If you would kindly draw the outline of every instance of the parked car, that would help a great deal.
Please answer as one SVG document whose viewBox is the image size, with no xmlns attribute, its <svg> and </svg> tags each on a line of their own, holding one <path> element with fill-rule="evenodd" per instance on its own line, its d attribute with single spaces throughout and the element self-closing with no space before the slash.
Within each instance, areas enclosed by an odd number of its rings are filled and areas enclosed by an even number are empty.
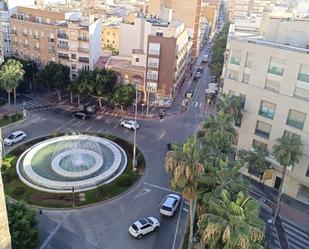
<svg viewBox="0 0 309 249">
<path fill-rule="evenodd" d="M 139 129 L 139 125 L 137 121 L 136 123 L 134 120 L 123 120 L 120 124 L 121 126 L 129 129 L 136 130 L 134 129 Z"/>
<path fill-rule="evenodd" d="M 198 67 L 197 70 L 197 72 L 202 73 L 203 71 L 203 67 Z"/>
<path fill-rule="evenodd" d="M 85 110 L 77 110 L 79 111 L 72 112 L 71 116 L 74 118 L 77 118 L 85 120 L 86 119 L 90 118 L 90 116 L 91 116 L 89 112 Z"/>
<path fill-rule="evenodd" d="M 201 72 L 199 72 L 197 71 L 194 76 L 194 80 L 199 80 L 197 79 L 201 78 L 201 74 L 202 76 Z"/>
<path fill-rule="evenodd" d="M 14 132 L 4 139 L 4 144 L 7 145 L 12 145 L 17 143 L 21 141 L 26 139 L 27 138 L 27 134 L 26 136 L 25 132 L 21 131 L 18 131 Z"/>
<path fill-rule="evenodd" d="M 163 215 L 168 216 L 173 216 L 178 207 L 181 200 L 181 197 L 178 195 L 174 194 L 170 194 L 165 197 L 165 198 L 160 209 L 160 213 Z"/>
<path fill-rule="evenodd" d="M 159 114 L 160 119 L 164 119 L 162 118 L 166 115 L 166 111 L 163 109 L 161 109 L 159 113 Z"/>
<path fill-rule="evenodd" d="M 160 225 L 159 221 L 156 218 L 152 217 L 143 217 L 145 218 L 141 218 L 133 223 L 129 228 L 129 231 L 132 236 L 139 239 L 143 236 L 153 231 L 155 231 L 159 229 Z"/>
</svg>

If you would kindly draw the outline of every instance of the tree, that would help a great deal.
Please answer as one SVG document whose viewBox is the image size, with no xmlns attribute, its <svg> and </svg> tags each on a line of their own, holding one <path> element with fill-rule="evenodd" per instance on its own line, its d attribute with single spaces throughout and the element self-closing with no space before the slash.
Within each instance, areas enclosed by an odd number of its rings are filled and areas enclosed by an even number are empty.
<svg viewBox="0 0 309 249">
<path fill-rule="evenodd" d="M 1 67 L 0 72 L 0 77 L 1 85 L 7 92 L 8 96 L 9 112 L 9 117 L 11 114 L 11 104 L 10 97 L 12 90 L 14 93 L 14 97 L 15 113 L 16 111 L 16 89 L 18 85 L 20 80 L 22 79 L 24 74 L 23 65 L 19 62 L 15 60 L 11 59 L 10 59 Z"/>
<path fill-rule="evenodd" d="M 7 208 L 8 214 L 9 225 L 11 237 L 12 245 L 12 249 L 34 249 L 39 247 L 39 234 L 37 228 L 36 229 L 37 222 L 35 218 L 35 213 L 32 209 L 27 208 L 23 202 L 18 202 L 16 203 L 8 204 Z"/>
<path fill-rule="evenodd" d="M 302 153 L 303 145 L 299 136 L 295 134 L 289 135 L 291 134 L 285 134 L 280 138 L 276 139 L 276 144 L 274 144 L 273 149 L 273 154 L 275 157 L 277 162 L 282 166 L 283 166 L 283 171 L 282 178 L 278 194 L 278 200 L 274 216 L 272 223 L 274 226 L 276 219 L 280 203 L 282 192 L 282 190 L 286 174 L 287 167 L 290 166 L 294 167 L 296 163 L 298 163 L 302 155 Z"/>
<path fill-rule="evenodd" d="M 199 217 L 198 225 L 200 234 L 203 242 L 207 248 L 212 249 L 224 248 L 225 249 L 235 249 L 264 248 L 262 245 L 264 237 L 264 222 L 258 217 L 259 207 L 256 201 L 250 197 L 240 192 L 234 196 L 230 194 L 228 190 L 222 190 L 219 196 L 212 196 L 209 201 L 207 207 L 207 212 Z"/>
<path fill-rule="evenodd" d="M 250 151 L 244 150 L 240 150 L 238 153 L 239 158 L 244 162 L 247 168 L 251 179 L 252 172 L 257 173 L 261 177 L 265 170 L 269 168 L 270 167 L 270 163 L 266 160 L 267 155 L 268 157 L 268 151 L 263 148 L 259 146 L 255 146 L 253 152 L 251 149 Z"/>
<path fill-rule="evenodd" d="M 135 98 L 135 88 L 133 85 L 129 84 L 130 85 L 122 85 L 116 88 L 114 96 L 114 102 L 119 105 L 120 105 L 122 110 L 123 110 L 123 107 L 126 107 L 131 106 Z"/>
<path fill-rule="evenodd" d="M 47 88 L 56 92 L 58 96 L 58 100 L 61 101 L 61 91 L 67 89 L 69 84 L 70 84 L 70 68 L 67 66 L 60 63 L 51 62 L 45 66 L 38 74 L 36 78 L 36 80 L 42 87 Z"/>
<path fill-rule="evenodd" d="M 194 221 L 195 205 L 197 196 L 198 186 L 198 179 L 204 171 L 204 166 L 199 162 L 200 154 L 199 146 L 195 137 L 189 137 L 186 143 L 181 146 L 177 145 L 174 145 L 174 150 L 167 153 L 165 161 L 165 168 L 169 173 L 171 177 L 171 182 L 170 182 L 172 189 L 181 191 L 183 196 L 189 201 L 190 207 L 189 213 L 190 215 L 190 221 L 189 225 L 190 229 L 189 236 L 189 248 L 192 248 L 193 244 L 193 225 Z"/>
<path fill-rule="evenodd" d="M 231 114 L 235 120 L 237 116 L 239 112 L 240 114 L 241 106 L 240 97 L 224 93 L 222 93 L 217 103 L 217 108 L 218 112 L 222 112 L 227 114 Z"/>
</svg>

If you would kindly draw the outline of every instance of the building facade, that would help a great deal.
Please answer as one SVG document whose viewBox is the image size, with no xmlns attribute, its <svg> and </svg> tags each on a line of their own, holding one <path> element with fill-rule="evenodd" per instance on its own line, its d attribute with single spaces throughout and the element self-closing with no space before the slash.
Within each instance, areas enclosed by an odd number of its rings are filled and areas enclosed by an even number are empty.
<svg viewBox="0 0 309 249">
<path fill-rule="evenodd" d="M 261 146 L 270 153 L 267 159 L 272 163 L 273 176 L 264 183 L 278 189 L 281 182 L 283 168 L 276 161 L 271 151 L 276 139 L 288 134 L 295 134 L 300 137 L 303 144 L 303 154 L 299 163 L 293 167 L 288 167 L 287 174 L 283 187 L 284 193 L 309 204 L 309 110 L 309 45 L 309 22 L 276 18 L 269 18 L 263 36 L 238 36 L 234 34 L 229 41 L 227 53 L 226 68 L 224 75 L 224 92 L 240 96 L 243 107 L 243 114 L 239 129 L 238 147 L 249 150 L 257 145 Z"/>
<path fill-rule="evenodd" d="M 6 57 L 11 56 L 11 40 L 10 31 L 9 18 L 10 18 L 8 9 L 6 3 L 2 2 L 0 2 L 0 41 L 1 39 L 0 48 L 0 65 L 3 61 L 5 56 Z"/>
<path fill-rule="evenodd" d="M 112 51 L 119 52 L 119 42 L 120 32 L 119 25 L 103 25 L 102 32 L 102 50 L 110 50 Z"/>
</svg>

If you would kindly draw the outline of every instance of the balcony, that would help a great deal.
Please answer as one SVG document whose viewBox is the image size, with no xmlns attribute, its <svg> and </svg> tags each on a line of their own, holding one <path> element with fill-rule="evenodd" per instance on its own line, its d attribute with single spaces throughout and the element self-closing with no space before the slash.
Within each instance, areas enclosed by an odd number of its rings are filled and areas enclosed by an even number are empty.
<svg viewBox="0 0 309 249">
<path fill-rule="evenodd" d="M 48 42 L 53 43 L 54 43 L 54 38 L 48 38 Z"/>
<path fill-rule="evenodd" d="M 16 41 L 12 41 L 12 43 L 11 41 L 12 45 L 18 46 L 18 42 Z"/>
<path fill-rule="evenodd" d="M 33 35 L 33 39 L 39 40 L 39 35 Z"/>
<path fill-rule="evenodd" d="M 26 32 L 22 32 L 22 35 L 26 37 L 28 37 L 28 34 Z"/>
<path fill-rule="evenodd" d="M 36 51 L 40 51 L 40 47 L 34 46 L 34 50 Z"/>
<path fill-rule="evenodd" d="M 89 53 L 89 49 L 87 48 L 80 48 L 79 46 L 78 50 L 79 52 L 88 53 Z"/>
<path fill-rule="evenodd" d="M 17 34 L 17 30 L 11 30 L 12 35 L 13 34 Z"/>
<path fill-rule="evenodd" d="M 23 43 L 23 47 L 25 48 L 29 48 L 29 44 L 27 44 Z"/>
<path fill-rule="evenodd" d="M 69 46 L 68 45 L 58 44 L 58 48 L 60 49 L 67 50 L 69 49 Z"/>
<path fill-rule="evenodd" d="M 69 56 L 65 54 L 58 54 L 58 58 L 61 59 L 65 60 L 69 60 Z"/>
<path fill-rule="evenodd" d="M 58 32 L 57 37 L 63 39 L 68 39 L 68 35 L 65 33 L 59 33 Z"/>
<path fill-rule="evenodd" d="M 89 63 L 89 58 L 85 57 L 79 57 L 78 61 L 84 63 Z"/>
<path fill-rule="evenodd" d="M 89 41 L 89 38 L 85 36 L 79 36 L 78 39 L 80 41 Z"/>
</svg>

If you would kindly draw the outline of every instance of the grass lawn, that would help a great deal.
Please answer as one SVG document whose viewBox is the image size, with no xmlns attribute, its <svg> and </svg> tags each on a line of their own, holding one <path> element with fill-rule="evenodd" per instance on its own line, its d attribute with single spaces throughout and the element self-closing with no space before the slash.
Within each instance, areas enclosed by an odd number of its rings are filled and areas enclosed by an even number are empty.
<svg viewBox="0 0 309 249">
<path fill-rule="evenodd" d="M 3 127 L 10 124 L 11 123 L 13 123 L 23 119 L 23 115 L 19 113 L 17 114 L 15 114 L 11 115 L 11 121 L 8 116 L 6 116 L 0 119 L 0 127 Z"/>
<path fill-rule="evenodd" d="M 63 135 L 64 134 L 57 133 L 30 141 L 18 147 L 5 157 L 2 167 L 2 175 L 5 194 L 17 200 L 22 200 L 31 205 L 46 207 L 71 207 L 73 202 L 73 198 L 72 194 L 60 194 L 43 192 L 33 189 L 22 183 L 18 177 L 16 170 L 16 163 L 20 155 L 29 147 L 39 142 L 52 137 Z M 83 192 L 82 197 L 79 192 L 74 194 L 75 206 L 82 206 L 91 204 L 106 200 L 111 198 L 117 196 L 127 190 L 136 183 L 143 174 L 145 166 L 145 162 L 142 154 L 138 149 L 137 156 L 138 166 L 135 174 L 133 174 L 130 166 L 132 163 L 132 155 L 133 145 L 124 140 L 117 137 L 98 133 L 86 133 L 91 135 L 95 135 L 109 139 L 121 146 L 127 154 L 128 163 L 124 172 L 111 183 L 101 186 L 95 189 Z"/>
</svg>

